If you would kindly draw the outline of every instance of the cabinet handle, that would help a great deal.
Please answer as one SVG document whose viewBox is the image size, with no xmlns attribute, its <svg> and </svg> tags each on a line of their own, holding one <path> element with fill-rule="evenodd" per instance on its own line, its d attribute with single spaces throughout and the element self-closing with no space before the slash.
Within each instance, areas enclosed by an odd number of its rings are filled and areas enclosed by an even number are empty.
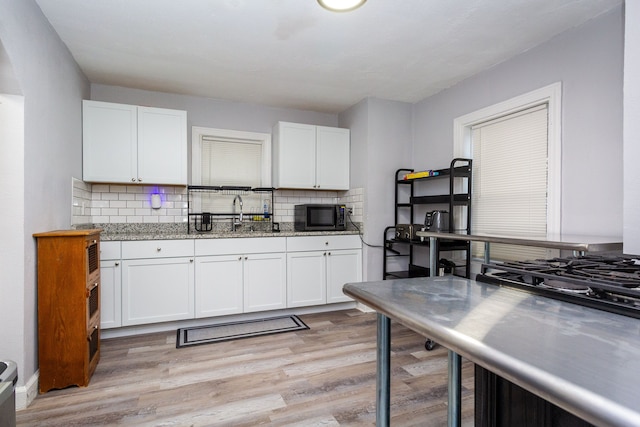
<svg viewBox="0 0 640 427">
<path fill-rule="evenodd" d="M 131 180 L 132 182 L 136 182 L 136 178 L 132 178 Z"/>
<path fill-rule="evenodd" d="M 162 248 L 161 247 L 157 247 L 156 251 L 157 249 L 157 252 L 161 252 Z"/>
<path fill-rule="evenodd" d="M 329 252 L 328 255 L 331 256 L 331 252 Z"/>
<path fill-rule="evenodd" d="M 142 179 L 140 178 L 137 179 L 139 180 L 137 181 L 142 182 Z"/>
<path fill-rule="evenodd" d="M 119 266 L 119 262 L 115 262 L 114 266 L 115 264 L 115 267 L 117 267 Z"/>
<path fill-rule="evenodd" d="M 192 259 L 190 259 L 190 262 L 192 263 L 195 261 Z"/>
<path fill-rule="evenodd" d="M 242 256 L 241 255 L 238 259 L 240 262 L 242 260 Z"/>
<path fill-rule="evenodd" d="M 323 256 L 326 256 L 328 254 L 325 252 L 324 251 Z"/>
<path fill-rule="evenodd" d="M 246 257 L 243 259 L 248 260 L 248 256 L 244 256 Z"/>
<path fill-rule="evenodd" d="M 326 240 L 325 245 L 328 246 L 329 244 L 328 240 L 327 242 Z"/>
</svg>

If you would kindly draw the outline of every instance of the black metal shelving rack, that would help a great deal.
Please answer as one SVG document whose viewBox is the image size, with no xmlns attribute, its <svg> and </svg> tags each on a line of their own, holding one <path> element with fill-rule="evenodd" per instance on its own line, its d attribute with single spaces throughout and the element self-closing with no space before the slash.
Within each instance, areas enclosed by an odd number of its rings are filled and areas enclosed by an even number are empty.
<svg viewBox="0 0 640 427">
<path fill-rule="evenodd" d="M 403 210 L 411 224 L 423 223 L 423 219 L 416 222 L 415 209 L 417 205 L 435 205 L 446 206 L 450 215 L 449 232 L 464 232 L 471 234 L 471 200 L 472 178 L 472 159 L 456 158 L 451 161 L 449 168 L 434 170 L 430 176 L 404 180 L 403 175 L 414 172 L 414 169 L 400 169 L 395 172 L 395 225 L 386 227 L 384 231 L 383 270 L 383 280 L 413 277 L 429 276 L 429 268 L 416 264 L 414 251 L 415 247 L 429 247 L 429 241 L 412 240 L 408 241 L 396 238 L 396 226 L 399 222 Z M 440 260 L 440 252 L 447 251 L 465 251 L 465 264 L 456 265 L 453 270 L 454 274 L 469 278 L 470 274 L 471 250 L 471 242 L 439 239 L 437 259 Z M 448 180 L 448 193 L 435 195 L 415 195 L 416 183 L 421 182 L 427 183 Z M 463 230 L 456 230 L 453 218 L 454 207 L 463 207 L 462 211 L 466 225 Z M 388 271 L 387 262 L 393 258 L 405 258 L 406 269 L 398 271 Z M 464 274 L 458 272 L 464 267 Z M 424 260 L 427 266 L 429 260 Z M 459 223 L 463 218 L 458 218 Z"/>
</svg>

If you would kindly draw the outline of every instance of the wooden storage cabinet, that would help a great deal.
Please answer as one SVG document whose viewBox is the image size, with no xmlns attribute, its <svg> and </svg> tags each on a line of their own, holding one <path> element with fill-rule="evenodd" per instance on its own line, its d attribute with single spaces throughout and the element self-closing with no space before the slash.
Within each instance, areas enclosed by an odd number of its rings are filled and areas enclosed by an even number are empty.
<svg viewBox="0 0 640 427">
<path fill-rule="evenodd" d="M 33 234 L 37 241 L 38 307 L 38 345 L 39 367 L 39 393 L 71 386 L 87 386 L 100 358 L 100 249 L 99 230 L 65 230 Z"/>
</svg>

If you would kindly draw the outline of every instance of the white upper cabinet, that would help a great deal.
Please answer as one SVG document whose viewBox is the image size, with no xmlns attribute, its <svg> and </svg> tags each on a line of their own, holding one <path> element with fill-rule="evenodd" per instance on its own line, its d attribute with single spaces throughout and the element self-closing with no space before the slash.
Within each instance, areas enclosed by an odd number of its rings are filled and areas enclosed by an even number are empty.
<svg viewBox="0 0 640 427">
<path fill-rule="evenodd" d="M 83 180 L 89 182 L 99 182 L 139 184 L 164 184 L 187 185 L 187 123 L 185 111 L 146 107 L 86 100 L 83 103 Z"/>
<path fill-rule="evenodd" d="M 274 128 L 273 133 L 273 185 L 277 188 L 317 189 L 321 190 L 349 190 L 350 134 L 349 129 L 338 128 L 283 122 L 278 122 Z"/>
</svg>

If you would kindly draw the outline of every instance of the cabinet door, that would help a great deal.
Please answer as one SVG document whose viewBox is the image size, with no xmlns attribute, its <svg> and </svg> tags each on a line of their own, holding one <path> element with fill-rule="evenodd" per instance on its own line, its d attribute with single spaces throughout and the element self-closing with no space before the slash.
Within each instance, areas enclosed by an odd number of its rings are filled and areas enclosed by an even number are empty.
<svg viewBox="0 0 640 427">
<path fill-rule="evenodd" d="M 194 267 L 193 258 L 160 258 L 158 259 L 148 259 L 126 260 L 122 261 L 122 325 L 125 326 L 194 318 Z"/>
<path fill-rule="evenodd" d="M 327 257 L 327 303 L 353 301 L 341 291 L 345 283 L 354 282 L 360 282 L 362 279 L 362 250 L 349 250 L 329 251 Z"/>
<path fill-rule="evenodd" d="M 137 179 L 137 106 L 84 100 L 83 105 L 83 180 L 90 182 L 109 182 L 130 183 Z"/>
<path fill-rule="evenodd" d="M 195 302 L 196 318 L 243 313 L 243 257 L 239 255 L 227 255 L 223 256 L 196 257 L 196 263 Z"/>
<path fill-rule="evenodd" d="M 316 189 L 349 190 L 350 158 L 350 133 L 349 129 L 318 126 L 316 137 Z"/>
<path fill-rule="evenodd" d="M 253 254 L 244 256 L 243 260 L 244 264 L 243 268 L 244 278 L 244 312 L 251 312 L 286 308 L 286 255 L 283 253 L 272 253 L 268 254 Z"/>
<path fill-rule="evenodd" d="M 186 112 L 182 111 L 147 107 L 138 107 L 138 179 L 140 183 L 157 184 L 187 184 L 187 133 Z"/>
<path fill-rule="evenodd" d="M 287 307 L 295 307 L 326 304 L 326 271 L 325 264 L 327 251 L 313 251 L 311 252 L 296 252 L 287 254 Z"/>
<path fill-rule="evenodd" d="M 281 122 L 276 125 L 273 145 L 274 149 L 273 168 L 273 178 L 274 186 L 278 188 L 304 188 L 311 189 L 315 188 L 316 140 L 316 127 L 311 125 Z"/>
<path fill-rule="evenodd" d="M 101 277 L 100 300 L 100 325 L 101 329 L 105 329 L 119 327 L 122 325 L 121 320 L 121 274 L 120 261 L 110 260 L 108 261 L 101 261 L 100 265 Z"/>
</svg>

